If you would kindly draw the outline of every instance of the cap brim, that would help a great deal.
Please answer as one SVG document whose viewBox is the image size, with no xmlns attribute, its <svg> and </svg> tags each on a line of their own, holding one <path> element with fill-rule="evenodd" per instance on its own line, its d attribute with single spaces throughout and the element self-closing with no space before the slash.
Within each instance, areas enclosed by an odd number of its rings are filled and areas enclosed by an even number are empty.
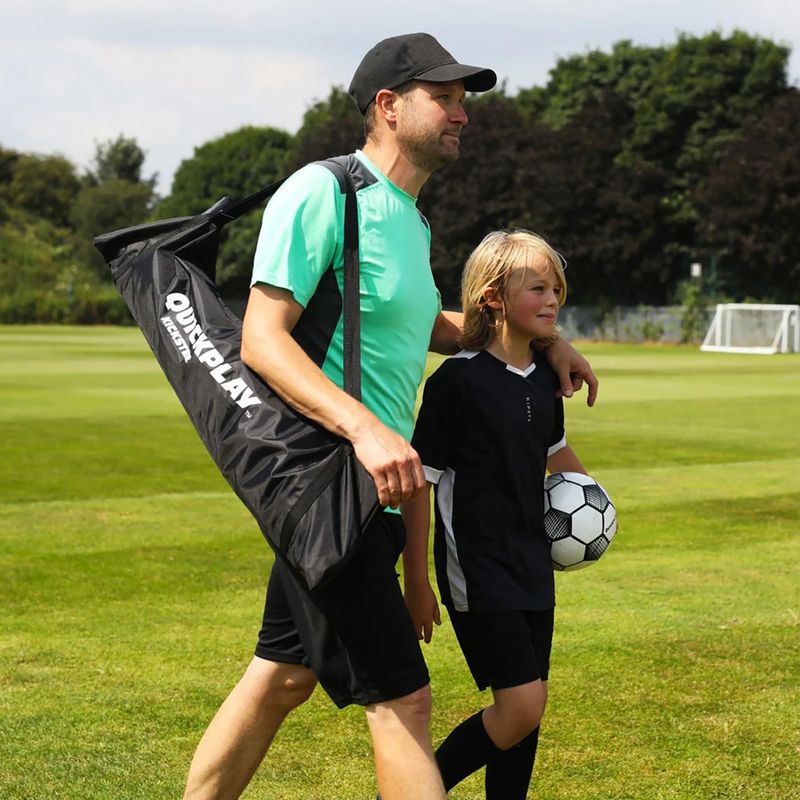
<svg viewBox="0 0 800 800">
<path fill-rule="evenodd" d="M 483 92 L 492 89 L 497 83 L 496 73 L 490 69 L 474 66 L 455 63 L 438 66 L 414 76 L 416 80 L 442 83 L 462 80 L 466 90 L 472 92 Z"/>
</svg>

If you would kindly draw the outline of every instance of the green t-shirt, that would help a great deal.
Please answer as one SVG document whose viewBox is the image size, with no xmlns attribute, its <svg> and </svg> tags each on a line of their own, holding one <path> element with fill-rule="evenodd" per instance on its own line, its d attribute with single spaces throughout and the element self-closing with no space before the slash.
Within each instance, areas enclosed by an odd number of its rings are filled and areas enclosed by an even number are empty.
<svg viewBox="0 0 800 800">
<path fill-rule="evenodd" d="M 430 231 L 413 198 L 391 182 L 361 151 L 343 159 L 356 188 L 359 223 L 362 401 L 385 425 L 410 441 L 413 428 L 416 393 L 422 376 L 434 321 L 441 309 L 441 300 L 433 280 L 430 265 Z M 343 278 L 343 224 L 345 197 L 333 172 L 319 164 L 309 164 L 290 177 L 266 206 L 254 261 L 252 284 L 263 283 L 290 290 L 305 310 L 292 334 L 335 385 L 343 386 L 342 296 Z"/>
</svg>

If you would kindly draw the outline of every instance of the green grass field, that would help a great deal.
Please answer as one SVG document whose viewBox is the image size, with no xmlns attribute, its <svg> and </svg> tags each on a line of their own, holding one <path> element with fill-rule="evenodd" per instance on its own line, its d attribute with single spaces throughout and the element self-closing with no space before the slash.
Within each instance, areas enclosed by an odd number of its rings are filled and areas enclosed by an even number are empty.
<svg viewBox="0 0 800 800">
<path fill-rule="evenodd" d="M 707 355 L 694 349 L 582 344 L 602 380 L 601 399 L 593 410 L 580 399 L 568 402 L 568 438 L 585 463 L 610 491 L 620 511 L 621 531 L 603 562 L 587 571 L 560 575 L 550 695 L 531 796 L 544 800 L 793 800 L 800 792 L 800 356 Z M 208 721 L 249 660 L 258 626 L 271 556 L 257 528 L 216 471 L 136 329 L 5 327 L 0 336 L 0 798 L 95 800 L 178 798 L 195 745 Z M 287 722 L 245 797 L 289 800 L 372 798 L 375 791 L 368 738 L 360 709 L 338 712 L 321 692 Z M 435 694 L 434 739 L 488 700 L 474 690 L 447 623 L 426 649 Z M 450 794 L 457 800 L 482 798 L 482 781 L 476 775 Z"/>
</svg>

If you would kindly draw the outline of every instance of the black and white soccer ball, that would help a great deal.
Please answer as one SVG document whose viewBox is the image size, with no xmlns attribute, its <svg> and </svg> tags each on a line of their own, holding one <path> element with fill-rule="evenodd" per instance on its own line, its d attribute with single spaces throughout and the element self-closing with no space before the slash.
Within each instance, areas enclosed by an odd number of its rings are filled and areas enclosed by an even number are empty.
<svg viewBox="0 0 800 800">
<path fill-rule="evenodd" d="M 617 529 L 616 509 L 602 486 L 589 476 L 573 472 L 551 474 L 545 479 L 544 519 L 545 531 L 551 547 L 551 557 L 554 569 L 564 571 L 577 570 L 595 563 L 606 550 L 613 539 Z"/>
</svg>

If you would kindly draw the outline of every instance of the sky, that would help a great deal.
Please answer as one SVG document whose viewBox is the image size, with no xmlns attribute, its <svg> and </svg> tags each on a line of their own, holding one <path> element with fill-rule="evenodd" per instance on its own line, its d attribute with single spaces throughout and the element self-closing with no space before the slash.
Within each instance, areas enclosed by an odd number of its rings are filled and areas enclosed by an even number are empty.
<svg viewBox="0 0 800 800">
<path fill-rule="evenodd" d="M 0 146 L 17 151 L 65 155 L 82 169 L 90 167 L 96 144 L 123 135 L 135 138 L 146 154 L 145 176 L 158 172 L 160 193 L 168 194 L 174 170 L 202 144 L 245 125 L 269 125 L 295 132 L 305 110 L 337 84 L 346 87 L 363 54 L 381 38 L 419 30 L 432 33 L 460 62 L 493 68 L 512 94 L 519 88 L 545 84 L 558 59 L 596 49 L 608 51 L 615 42 L 626 39 L 645 46 L 673 43 L 680 32 L 699 36 L 716 30 L 728 36 L 735 28 L 792 47 L 788 78 L 796 86 L 800 81 L 800 4 L 776 0 L 501 0 L 477 1 L 409 0 L 400 5 L 351 1 L 195 0 L 0 0 Z"/>
</svg>

